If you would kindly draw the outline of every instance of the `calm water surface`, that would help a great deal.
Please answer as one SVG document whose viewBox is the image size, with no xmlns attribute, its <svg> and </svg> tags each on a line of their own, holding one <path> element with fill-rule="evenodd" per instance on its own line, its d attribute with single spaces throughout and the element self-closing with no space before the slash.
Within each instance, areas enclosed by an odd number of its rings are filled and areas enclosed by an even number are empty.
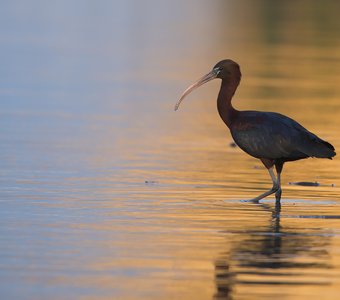
<svg viewBox="0 0 340 300">
<path fill-rule="evenodd" d="M 216 99 L 220 82 L 215 81 L 192 94 L 175 114 L 173 107 L 184 88 L 209 70 L 221 58 L 232 58 L 240 63 L 243 77 L 234 102 L 236 108 L 275 111 L 287 114 L 340 149 L 340 33 L 339 3 L 335 1 L 298 1 L 293 3 L 272 1 L 106 1 L 96 3 L 89 1 L 59 1 L 54 4 L 36 0 L 27 2 L 13 1 L 3 4 L 0 13 L 0 78 L 0 289 L 1 299 L 274 299 L 337 299 L 340 292 L 340 166 L 338 157 L 332 161 L 312 159 L 286 164 L 283 175 L 283 194 L 281 214 L 276 213 L 273 198 L 268 198 L 258 205 L 242 202 L 270 188 L 270 178 L 259 162 L 229 145 L 233 140 L 216 112 Z M 319 182 L 320 186 L 302 186 L 289 184 L 298 181 Z"/>
</svg>

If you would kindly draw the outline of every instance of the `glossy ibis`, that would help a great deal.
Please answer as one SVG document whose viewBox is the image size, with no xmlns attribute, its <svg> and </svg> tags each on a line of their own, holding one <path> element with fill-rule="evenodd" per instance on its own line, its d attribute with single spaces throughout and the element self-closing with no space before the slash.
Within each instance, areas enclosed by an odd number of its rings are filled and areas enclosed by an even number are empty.
<svg viewBox="0 0 340 300">
<path fill-rule="evenodd" d="M 236 144 L 244 151 L 250 155 L 261 160 L 264 165 L 268 170 L 274 186 L 268 191 L 252 199 L 251 201 L 257 202 L 261 199 L 274 193 L 276 197 L 276 201 L 280 202 L 282 190 L 280 177 L 284 163 L 288 161 L 293 161 L 310 157 L 325 158 L 331 159 L 336 155 L 334 147 L 329 143 L 321 139 L 306 129 L 297 122 L 290 118 L 281 114 L 273 112 L 247 111 L 239 111 L 234 108 L 231 103 L 232 98 L 241 80 L 241 74 L 239 64 L 229 59 L 218 62 L 211 71 L 186 89 L 175 106 L 176 111 L 184 98 L 186 96 L 196 88 L 213 79 L 220 78 L 222 82 L 217 101 L 217 107 L 220 116 L 229 129 Z M 277 177 L 274 172 L 274 165 L 277 173 Z"/>
</svg>

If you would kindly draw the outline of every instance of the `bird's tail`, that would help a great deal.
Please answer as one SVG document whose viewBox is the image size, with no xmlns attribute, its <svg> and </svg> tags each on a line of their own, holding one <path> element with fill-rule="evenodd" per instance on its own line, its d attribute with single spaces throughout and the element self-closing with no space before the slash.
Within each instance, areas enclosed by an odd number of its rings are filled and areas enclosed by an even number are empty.
<svg viewBox="0 0 340 300">
<path fill-rule="evenodd" d="M 316 145 L 318 145 L 319 146 L 315 147 L 315 140 L 313 144 L 314 147 L 311 147 L 311 151 L 310 156 L 312 157 L 321 158 L 325 158 L 332 159 L 336 154 L 334 146 L 328 142 L 316 137 Z"/>
<path fill-rule="evenodd" d="M 315 156 L 322 158 L 322 157 L 330 159 L 336 155 L 335 149 L 333 145 L 326 141 L 319 139 L 323 147 L 321 155 L 325 155 L 323 156 Z"/>
</svg>

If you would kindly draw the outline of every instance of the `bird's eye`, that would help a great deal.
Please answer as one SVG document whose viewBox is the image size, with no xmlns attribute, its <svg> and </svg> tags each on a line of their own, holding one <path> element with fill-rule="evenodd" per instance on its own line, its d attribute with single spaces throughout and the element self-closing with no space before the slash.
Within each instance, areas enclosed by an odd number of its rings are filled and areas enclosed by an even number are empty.
<svg viewBox="0 0 340 300">
<path fill-rule="evenodd" d="M 216 73 L 217 76 L 223 69 L 222 67 L 217 67 L 215 68 L 214 69 L 215 74 Z"/>
</svg>

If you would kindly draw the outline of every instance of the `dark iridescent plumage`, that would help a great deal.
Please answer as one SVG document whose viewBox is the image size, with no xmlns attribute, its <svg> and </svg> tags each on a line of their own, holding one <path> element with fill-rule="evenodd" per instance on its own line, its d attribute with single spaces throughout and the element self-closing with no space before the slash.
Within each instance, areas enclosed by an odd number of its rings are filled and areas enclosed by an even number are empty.
<svg viewBox="0 0 340 300">
<path fill-rule="evenodd" d="M 272 112 L 244 111 L 236 112 L 236 117 L 230 127 L 230 130 L 234 140 L 239 147 L 251 156 L 261 159 L 262 158 L 271 160 L 292 161 L 309 157 L 326 158 L 330 158 L 335 155 L 334 148 L 331 144 L 319 138 L 292 119 L 280 114 Z"/>
</svg>

